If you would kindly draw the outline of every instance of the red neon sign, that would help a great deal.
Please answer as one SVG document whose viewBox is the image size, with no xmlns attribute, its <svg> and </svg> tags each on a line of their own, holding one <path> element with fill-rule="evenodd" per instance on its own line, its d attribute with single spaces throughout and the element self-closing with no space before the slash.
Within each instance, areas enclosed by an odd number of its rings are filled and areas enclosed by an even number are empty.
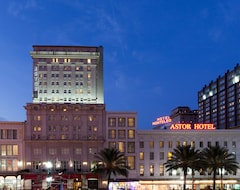
<svg viewBox="0 0 240 190">
<path fill-rule="evenodd" d="M 214 130 L 217 128 L 212 124 L 198 124 L 200 123 L 194 124 L 185 123 L 183 124 L 171 124 L 170 129 L 171 130 Z"/>
</svg>

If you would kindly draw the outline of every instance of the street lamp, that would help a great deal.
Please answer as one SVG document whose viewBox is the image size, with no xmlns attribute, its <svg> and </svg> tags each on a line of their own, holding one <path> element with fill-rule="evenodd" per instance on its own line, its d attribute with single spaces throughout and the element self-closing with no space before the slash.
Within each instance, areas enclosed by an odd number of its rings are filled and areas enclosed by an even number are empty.
<svg viewBox="0 0 240 190">
<path fill-rule="evenodd" d="M 50 189 L 51 187 L 51 183 L 53 180 L 52 176 L 51 175 L 51 170 L 53 166 L 51 162 L 49 160 L 46 164 L 46 166 L 48 173 L 46 180 L 47 184 L 47 189 Z"/>
</svg>

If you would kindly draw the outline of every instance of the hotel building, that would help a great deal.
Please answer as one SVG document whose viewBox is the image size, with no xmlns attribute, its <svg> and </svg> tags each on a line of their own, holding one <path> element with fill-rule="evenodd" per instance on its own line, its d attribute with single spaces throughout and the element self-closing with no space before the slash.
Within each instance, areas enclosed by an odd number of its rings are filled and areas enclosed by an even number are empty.
<svg viewBox="0 0 240 190">
<path fill-rule="evenodd" d="M 135 190 L 157 190 L 182 189 L 183 182 L 182 178 L 183 174 L 180 169 L 167 172 L 164 164 L 171 155 L 175 147 L 181 144 L 190 144 L 200 150 L 208 146 L 217 144 L 227 147 L 229 151 L 235 154 L 238 162 L 240 162 L 240 156 L 238 150 L 240 146 L 240 130 L 235 129 L 229 130 L 218 130 L 209 125 L 208 129 L 181 128 L 171 127 L 176 123 L 191 126 L 195 124 L 196 112 L 191 110 L 187 107 L 178 107 L 172 111 L 171 117 L 174 122 L 170 123 L 171 119 L 167 117 L 159 118 L 155 123 L 162 124 L 167 122 L 169 127 L 158 127 L 148 130 L 138 130 L 137 112 L 131 111 L 107 111 L 104 100 L 103 79 L 103 47 L 69 46 L 33 46 L 33 51 L 29 52 L 33 61 L 33 102 L 25 104 L 26 114 L 26 122 L 0 122 L 0 161 L 0 190 L 41 189 L 66 189 L 73 190 L 100 189 L 106 187 L 106 180 L 99 176 L 91 173 L 91 169 L 94 165 L 95 160 L 94 155 L 106 147 L 114 147 L 125 154 L 130 171 L 127 178 L 121 176 L 111 177 L 110 190 L 128 189 Z M 203 189 L 212 184 L 211 174 L 203 175 L 196 173 L 194 183 L 197 190 Z M 225 189 L 239 188 L 240 182 L 238 178 L 239 172 L 235 175 L 224 174 L 224 184 Z M 187 188 L 191 189 L 191 175 L 189 170 L 187 181 Z M 206 122 L 210 124 L 214 120 L 201 120 L 200 123 Z M 215 128 L 224 128 L 219 123 L 215 123 Z M 218 172 L 217 186 L 219 186 L 220 176 Z M 210 94 L 200 97 L 211 98 Z M 200 113 L 205 116 L 205 109 Z"/>
<path fill-rule="evenodd" d="M 198 93 L 199 120 L 199 122 L 204 123 L 212 123 L 220 129 L 230 129 L 235 128 L 240 126 L 240 82 L 239 84 L 240 78 L 240 66 L 237 64 L 232 71 L 228 70 L 223 76 L 219 76 L 215 81 L 211 81 L 209 84 L 204 86 Z"/>
</svg>

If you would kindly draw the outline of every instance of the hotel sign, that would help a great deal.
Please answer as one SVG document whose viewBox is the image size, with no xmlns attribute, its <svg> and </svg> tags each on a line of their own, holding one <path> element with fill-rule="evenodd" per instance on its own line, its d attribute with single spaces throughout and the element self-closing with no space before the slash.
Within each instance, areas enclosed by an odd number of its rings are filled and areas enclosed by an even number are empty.
<svg viewBox="0 0 240 190">
<path fill-rule="evenodd" d="M 163 116 L 158 118 L 157 119 L 157 120 L 153 122 L 152 121 L 152 125 L 157 125 L 169 123 L 172 121 L 170 117 L 168 116 Z"/>
<path fill-rule="evenodd" d="M 185 123 L 183 124 L 171 124 L 170 129 L 171 130 L 214 130 L 216 129 L 213 124 L 202 124 L 198 123 L 194 124 Z"/>
</svg>

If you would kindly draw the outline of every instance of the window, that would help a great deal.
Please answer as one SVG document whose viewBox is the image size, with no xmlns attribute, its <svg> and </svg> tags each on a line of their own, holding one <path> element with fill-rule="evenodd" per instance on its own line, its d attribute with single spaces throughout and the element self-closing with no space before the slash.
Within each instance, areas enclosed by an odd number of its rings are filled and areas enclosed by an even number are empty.
<svg viewBox="0 0 240 190">
<path fill-rule="evenodd" d="M 121 127 L 125 127 L 125 118 L 118 118 L 118 126 Z"/>
<path fill-rule="evenodd" d="M 130 139 L 134 139 L 135 137 L 135 130 L 128 130 L 128 138 Z"/>
<path fill-rule="evenodd" d="M 144 176 L 144 165 L 140 165 L 139 169 L 140 167 L 140 176 Z"/>
<path fill-rule="evenodd" d="M 128 166 L 130 169 L 130 170 L 134 170 L 135 168 L 135 157 L 133 156 L 128 156 L 127 158 L 127 162 Z"/>
<path fill-rule="evenodd" d="M 172 141 L 169 141 L 168 145 L 169 143 L 169 148 L 172 148 L 173 146 L 173 145 Z"/>
<path fill-rule="evenodd" d="M 159 143 L 159 147 L 162 148 L 164 148 L 164 141 L 160 141 Z"/>
<path fill-rule="evenodd" d="M 211 147 L 211 142 L 209 140 L 207 144 L 208 144 L 208 147 Z"/>
<path fill-rule="evenodd" d="M 234 140 L 232 143 L 232 147 L 235 148 L 236 148 L 236 142 Z"/>
<path fill-rule="evenodd" d="M 108 123 L 109 127 L 116 127 L 116 118 L 108 118 Z"/>
<path fill-rule="evenodd" d="M 180 146 L 180 141 L 176 141 L 176 147 Z"/>
<path fill-rule="evenodd" d="M 135 142 L 128 142 L 128 153 L 134 153 L 135 151 Z"/>
<path fill-rule="evenodd" d="M 152 163 L 149 168 L 150 176 L 154 176 L 154 165 Z"/>
<path fill-rule="evenodd" d="M 154 152 L 150 152 L 150 160 L 154 160 Z"/>
<path fill-rule="evenodd" d="M 164 160 L 164 152 L 160 152 L 160 160 Z"/>
<path fill-rule="evenodd" d="M 115 139 L 116 137 L 116 130 L 109 130 L 109 138 L 111 139 Z"/>
<path fill-rule="evenodd" d="M 109 147 L 112 148 L 116 148 L 116 142 L 109 142 Z"/>
<path fill-rule="evenodd" d="M 149 148 L 154 148 L 154 141 L 150 141 L 149 144 Z"/>
<path fill-rule="evenodd" d="M 135 127 L 135 118 L 128 118 L 128 127 Z"/>
<path fill-rule="evenodd" d="M 199 143 L 199 147 L 202 148 L 203 148 L 203 141 L 200 141 Z"/>
<path fill-rule="evenodd" d="M 125 152 L 125 142 L 118 142 L 118 150 L 121 152 Z"/>
<path fill-rule="evenodd" d="M 159 169 L 160 175 L 160 176 L 164 176 L 164 165 L 160 165 Z"/>
<path fill-rule="evenodd" d="M 224 141 L 224 147 L 227 148 L 227 141 Z"/>
<path fill-rule="evenodd" d="M 140 141 L 139 143 L 139 147 L 142 148 L 144 148 L 144 141 Z"/>
<path fill-rule="evenodd" d="M 61 154 L 64 155 L 69 155 L 70 153 L 70 152 L 69 148 L 62 148 L 61 150 Z"/>
<path fill-rule="evenodd" d="M 125 137 L 125 130 L 118 130 L 118 138 L 120 139 L 124 139 Z"/>
<path fill-rule="evenodd" d="M 57 154 L 57 150 L 54 148 L 49 148 L 49 155 L 56 155 Z"/>
<path fill-rule="evenodd" d="M 139 160 L 144 160 L 144 152 L 140 152 L 139 155 Z"/>
</svg>

